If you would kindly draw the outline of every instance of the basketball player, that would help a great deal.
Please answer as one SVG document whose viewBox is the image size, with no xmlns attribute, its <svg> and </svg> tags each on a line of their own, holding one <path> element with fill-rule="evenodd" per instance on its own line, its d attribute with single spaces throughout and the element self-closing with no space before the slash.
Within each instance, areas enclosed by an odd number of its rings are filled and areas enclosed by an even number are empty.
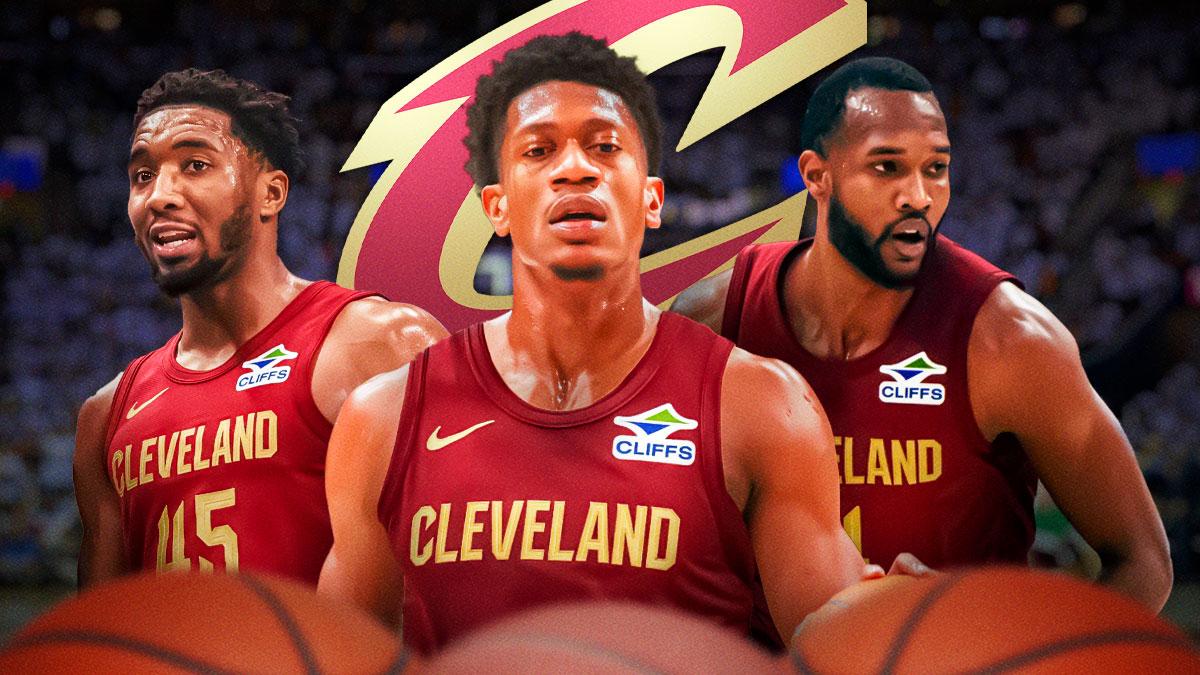
<svg viewBox="0 0 1200 675">
<path fill-rule="evenodd" d="M 136 242 L 150 265 L 152 278 L 166 295 L 180 298 L 184 327 L 165 346 L 137 360 L 84 404 L 80 413 L 74 469 L 76 495 L 83 525 L 78 580 L 83 587 L 135 570 L 250 569 L 276 573 L 314 584 L 332 540 L 323 487 L 325 455 L 332 422 L 347 394 L 370 375 L 398 367 L 447 332 L 424 311 L 332 285 L 299 279 L 286 269 L 276 252 L 277 218 L 288 197 L 289 180 L 302 169 L 296 121 L 286 109 L 288 98 L 218 72 L 190 70 L 165 74 L 139 99 L 128 171 L 130 186 L 128 210 Z"/>
<path fill-rule="evenodd" d="M 892 59 L 868 58 L 842 66 L 816 89 L 805 114 L 799 168 L 817 209 L 815 238 L 798 242 L 750 246 L 738 256 L 734 269 L 696 284 L 677 299 L 672 308 L 708 325 L 751 352 L 789 362 L 811 383 L 829 416 L 838 450 L 842 520 L 869 562 L 885 564 L 904 549 L 937 568 L 994 561 L 1024 562 L 1034 534 L 1032 502 L 1038 478 L 1103 561 L 1102 581 L 1160 610 L 1170 590 L 1172 575 L 1164 530 L 1127 440 L 1114 417 L 1089 384 L 1071 334 L 1046 308 L 1024 292 L 1017 280 L 937 233 L 949 199 L 950 143 L 943 114 L 927 79 L 908 65 Z"/>
<path fill-rule="evenodd" d="M 321 590 L 352 599 L 394 624 L 402 607 L 404 640 L 419 652 L 429 652 L 492 619 L 543 603 L 600 598 L 633 600 L 679 608 L 749 634 L 763 590 L 773 619 L 754 626 L 774 644 L 835 591 L 883 570 L 867 566 L 840 525 L 833 441 L 820 407 L 801 378 L 783 364 L 750 355 L 695 323 L 653 307 L 640 294 L 639 253 L 645 228 L 659 225 L 665 190 L 656 174 L 661 152 L 653 92 L 631 58 L 620 58 L 599 39 L 572 34 L 539 37 L 507 53 L 491 75 L 480 78 L 468 115 L 469 170 L 480 189 L 483 207 L 497 234 L 513 238 L 513 311 L 454 335 L 395 372 L 372 378 L 350 396 L 333 430 L 326 483 L 334 529 L 334 545 L 321 576 Z"/>
</svg>

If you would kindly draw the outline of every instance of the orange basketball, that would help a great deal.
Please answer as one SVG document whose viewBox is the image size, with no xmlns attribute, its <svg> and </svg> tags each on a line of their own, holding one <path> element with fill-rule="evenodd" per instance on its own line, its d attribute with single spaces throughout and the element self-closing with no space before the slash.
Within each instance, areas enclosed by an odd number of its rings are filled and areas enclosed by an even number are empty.
<svg viewBox="0 0 1200 675">
<path fill-rule="evenodd" d="M 1013 567 L 965 569 L 929 578 L 894 577 L 864 582 L 846 590 L 806 619 L 792 643 L 792 662 L 798 671 L 808 673 L 1200 673 L 1200 654 L 1181 631 L 1123 595 L 1066 575 Z"/>
<path fill-rule="evenodd" d="M 0 673 L 351 673 L 382 672 L 401 658 L 399 640 L 380 624 L 356 608 L 315 594 L 314 590 L 299 583 L 251 574 L 219 575 L 195 572 L 163 575 L 149 573 L 125 578 L 91 589 L 54 607 L 17 633 L 0 654 Z"/>
<path fill-rule="evenodd" d="M 598 602 L 557 605 L 536 609 L 503 619 L 456 641 L 424 664 L 420 672 L 434 674 L 491 672 L 550 673 L 673 673 L 739 674 L 787 672 L 791 666 L 726 628 L 677 611 L 628 603 Z"/>
</svg>

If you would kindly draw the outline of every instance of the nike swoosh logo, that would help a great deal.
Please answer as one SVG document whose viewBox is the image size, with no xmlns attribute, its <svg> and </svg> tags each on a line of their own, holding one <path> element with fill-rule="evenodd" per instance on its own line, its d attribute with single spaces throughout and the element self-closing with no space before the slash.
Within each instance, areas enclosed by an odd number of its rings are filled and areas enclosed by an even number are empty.
<svg viewBox="0 0 1200 675">
<path fill-rule="evenodd" d="M 151 398 L 139 405 L 135 402 L 130 408 L 126 415 L 126 419 L 131 419 L 147 406 L 153 402 L 168 390 L 168 386 Z"/>
<path fill-rule="evenodd" d="M 441 426 L 436 427 L 427 440 L 427 449 L 431 451 L 435 451 L 440 449 L 463 438 L 477 430 L 494 422 L 495 420 L 491 419 L 472 426 L 462 431 L 440 439 L 437 434 L 441 431 Z"/>
</svg>

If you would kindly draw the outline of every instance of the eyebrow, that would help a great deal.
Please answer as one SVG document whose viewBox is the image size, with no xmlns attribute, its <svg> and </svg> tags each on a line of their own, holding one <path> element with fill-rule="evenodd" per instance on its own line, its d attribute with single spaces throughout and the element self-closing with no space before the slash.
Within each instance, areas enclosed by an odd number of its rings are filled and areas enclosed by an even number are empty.
<svg viewBox="0 0 1200 675">
<path fill-rule="evenodd" d="M 868 156 L 895 156 L 905 154 L 905 151 L 901 149 L 887 146 L 882 146 L 873 148 L 867 152 Z M 940 146 L 934 148 L 934 152 L 941 154 L 951 154 L 950 145 Z"/>
<path fill-rule="evenodd" d="M 557 128 L 558 125 L 552 122 L 537 122 L 526 126 L 515 128 L 515 134 L 534 134 Z"/>
<path fill-rule="evenodd" d="M 583 129 L 584 133 L 595 133 L 601 131 L 612 129 L 617 129 L 618 125 L 611 120 L 601 117 L 592 117 L 587 120 L 581 125 Z M 539 133 L 560 128 L 560 123 L 553 121 L 546 121 L 542 122 L 536 122 L 524 127 L 519 127 L 514 131 L 518 134 Z"/>
<path fill-rule="evenodd" d="M 171 146 L 171 150 L 190 147 L 197 148 L 208 149 L 216 151 L 218 149 L 210 143 L 202 139 L 182 139 L 177 141 Z M 149 152 L 145 145 L 136 148 L 131 152 L 129 162 L 131 164 L 141 158 Z"/>
</svg>

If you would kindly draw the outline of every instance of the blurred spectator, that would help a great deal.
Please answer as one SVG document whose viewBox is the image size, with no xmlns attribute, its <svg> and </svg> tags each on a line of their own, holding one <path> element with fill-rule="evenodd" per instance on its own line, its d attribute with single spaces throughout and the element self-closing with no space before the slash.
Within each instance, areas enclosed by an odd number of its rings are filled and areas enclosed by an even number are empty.
<svg viewBox="0 0 1200 675">
<path fill-rule="evenodd" d="M 36 520 L 38 513 L 38 490 L 32 474 L 20 457 L 10 451 L 0 451 L 0 582 L 11 583 L 28 583 L 39 580 L 39 560 L 36 538 L 37 533 Z"/>
</svg>

